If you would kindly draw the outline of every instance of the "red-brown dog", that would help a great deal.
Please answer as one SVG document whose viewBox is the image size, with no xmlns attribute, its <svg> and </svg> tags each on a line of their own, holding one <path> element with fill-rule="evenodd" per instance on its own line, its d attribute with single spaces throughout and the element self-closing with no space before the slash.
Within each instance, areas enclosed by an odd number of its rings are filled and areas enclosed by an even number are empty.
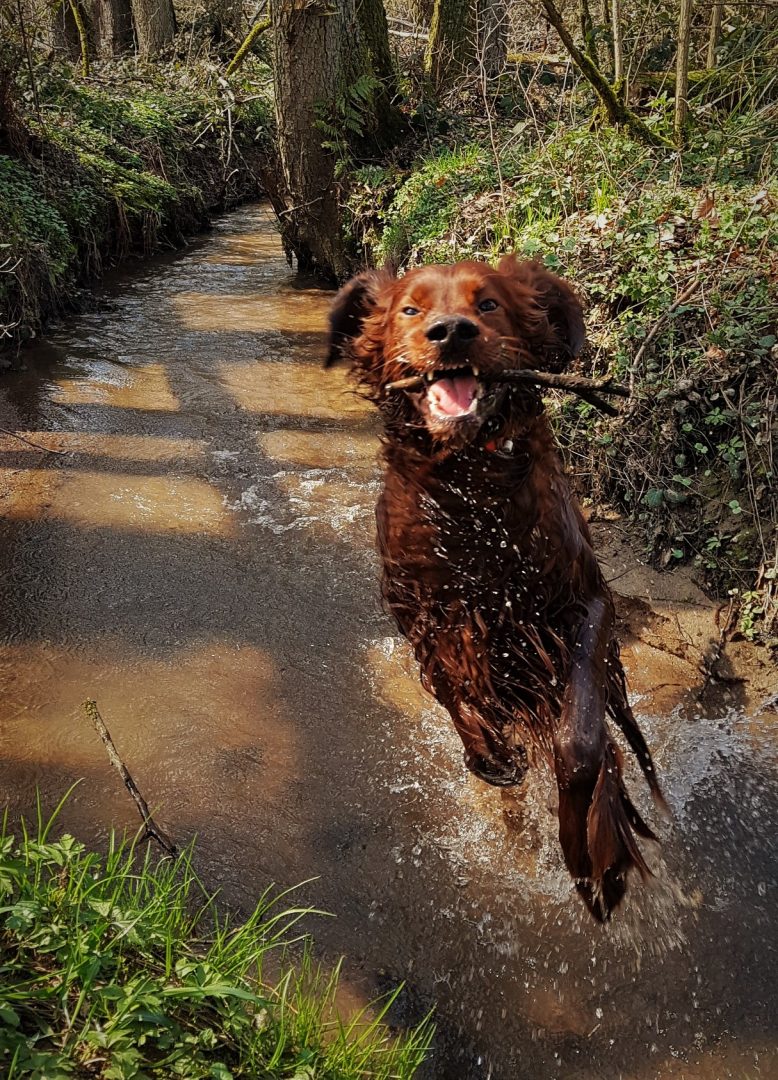
<svg viewBox="0 0 778 1080">
<path fill-rule="evenodd" d="M 366 272 L 354 278 L 338 293 L 331 313 L 329 364 L 345 354 L 362 389 L 377 405 L 383 421 L 384 488 L 377 509 L 379 547 L 383 560 L 383 595 L 400 628 L 415 649 L 424 686 L 447 708 L 463 741 L 467 768 L 492 785 L 520 783 L 529 764 L 544 758 L 554 766 L 559 793 L 559 835 L 567 866 L 594 917 L 605 920 L 623 897 L 630 867 L 649 873 L 635 835 L 655 839 L 628 796 L 622 778 L 622 757 L 606 724 L 606 712 L 625 735 L 657 800 L 662 801 L 650 754 L 627 700 L 625 679 L 613 633 L 613 601 L 592 550 L 589 531 L 567 483 L 538 390 L 506 381 L 503 373 L 520 368 L 558 370 L 579 353 L 585 339 L 581 307 L 570 286 L 538 265 L 505 257 L 496 269 L 474 262 L 414 269 L 399 279 L 386 272 Z M 421 386 L 395 389 L 389 384 L 422 375 Z"/>
</svg>

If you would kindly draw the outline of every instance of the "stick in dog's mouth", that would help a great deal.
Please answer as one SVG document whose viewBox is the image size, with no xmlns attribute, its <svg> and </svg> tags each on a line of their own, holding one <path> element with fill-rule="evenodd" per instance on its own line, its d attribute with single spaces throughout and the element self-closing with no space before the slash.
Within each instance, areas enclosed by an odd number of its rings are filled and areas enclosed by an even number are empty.
<svg viewBox="0 0 778 1080">
<path fill-rule="evenodd" d="M 608 415 L 617 415 L 617 411 L 600 397 L 600 393 L 626 398 L 630 396 L 629 389 L 607 377 L 599 379 L 589 379 L 575 375 L 554 373 L 529 369 L 506 370 L 490 378 L 484 378 L 475 367 L 462 369 L 432 371 L 422 375 L 416 375 L 388 383 L 384 388 L 385 393 L 400 390 L 416 390 L 433 386 L 439 381 L 454 383 L 458 380 L 470 378 L 474 382 L 493 382 L 526 383 L 574 392 Z M 471 400 L 476 401 L 476 389 Z M 462 388 L 454 386 L 455 390 Z"/>
</svg>

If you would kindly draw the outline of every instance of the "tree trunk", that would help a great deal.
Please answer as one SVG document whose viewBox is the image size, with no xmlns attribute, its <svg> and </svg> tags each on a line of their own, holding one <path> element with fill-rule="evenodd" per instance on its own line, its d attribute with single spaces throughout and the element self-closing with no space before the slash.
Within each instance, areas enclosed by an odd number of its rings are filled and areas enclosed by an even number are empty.
<svg viewBox="0 0 778 1080">
<path fill-rule="evenodd" d="M 131 49 L 133 44 L 132 17 L 130 0 L 95 0 L 92 9 L 92 23 L 94 30 L 96 51 L 99 56 L 106 59 L 121 55 Z"/>
<path fill-rule="evenodd" d="M 599 5 L 599 23 L 604 42 L 604 48 L 607 64 L 606 64 L 613 72 L 613 47 L 611 26 L 612 24 L 612 18 L 610 4 L 610 0 L 600 0 Z"/>
<path fill-rule="evenodd" d="M 477 28 L 478 60 L 487 79 L 495 79 L 504 71 L 507 57 L 507 12 L 505 0 L 478 0 L 477 7 L 478 24 Z"/>
<path fill-rule="evenodd" d="M 320 126 L 322 115 L 335 117 L 339 95 L 348 84 L 351 56 L 359 35 L 354 0 L 342 0 L 335 6 L 327 0 L 274 0 L 271 6 L 274 34 L 275 105 L 281 174 L 275 201 L 286 252 L 296 256 L 300 270 L 317 270 L 330 278 L 343 278 L 349 269 L 342 232 L 335 172 L 336 159 L 333 152 L 322 145 L 325 138 Z"/>
<path fill-rule="evenodd" d="M 689 65 L 689 57 L 693 0 L 680 0 L 680 8 L 677 41 L 676 87 L 674 128 L 677 144 L 682 144 L 688 108 Z"/>
<path fill-rule="evenodd" d="M 396 104 L 398 89 L 396 74 L 389 44 L 388 26 L 383 0 L 356 0 L 356 5 L 361 39 L 367 52 L 367 58 L 373 75 L 380 84 L 374 96 L 373 109 L 375 120 L 373 131 L 368 133 L 379 148 L 387 148 L 397 141 L 403 125 L 402 116 Z"/>
<path fill-rule="evenodd" d="M 718 45 L 721 29 L 723 10 L 723 2 L 714 2 L 712 6 L 709 34 L 706 65 L 708 69 L 714 69 L 716 66 L 716 50 Z"/>
<path fill-rule="evenodd" d="M 434 9 L 434 0 L 411 0 L 410 5 L 410 13 L 412 18 L 418 26 L 426 26 L 428 29 L 431 23 Z"/>
<path fill-rule="evenodd" d="M 579 0 L 579 26 L 581 37 L 583 44 L 583 51 L 596 63 L 598 59 L 595 48 L 594 37 L 594 26 L 589 6 L 588 0 Z"/>
<path fill-rule="evenodd" d="M 623 42 L 621 0 L 612 0 L 611 7 L 611 18 L 613 65 L 613 78 L 616 91 L 623 100 L 628 100 L 628 95 L 623 84 L 624 78 Z"/>
<path fill-rule="evenodd" d="M 176 31 L 176 26 L 172 0 L 130 0 L 138 50 L 141 56 L 146 57 L 155 55 L 169 45 Z"/>
<path fill-rule="evenodd" d="M 472 69 L 475 59 L 475 45 L 474 6 L 472 0 L 435 0 L 425 60 L 425 71 L 435 88 L 439 90 L 447 88 L 466 72 Z"/>
</svg>

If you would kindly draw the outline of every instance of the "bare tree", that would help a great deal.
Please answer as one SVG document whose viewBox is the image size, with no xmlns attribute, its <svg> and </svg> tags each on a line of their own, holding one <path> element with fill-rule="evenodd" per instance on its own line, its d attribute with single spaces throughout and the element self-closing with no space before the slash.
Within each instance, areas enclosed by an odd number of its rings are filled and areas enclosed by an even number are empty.
<svg viewBox="0 0 778 1080">
<path fill-rule="evenodd" d="M 621 0 L 611 0 L 611 22 L 613 66 L 613 77 L 616 90 L 625 101 L 629 98 L 623 86 L 624 72 L 623 45 Z"/>
<path fill-rule="evenodd" d="M 708 69 L 712 69 L 716 67 L 716 51 L 719 40 L 724 6 L 722 2 L 713 2 L 711 10 L 711 17 L 709 31 L 706 65 Z"/>
<path fill-rule="evenodd" d="M 611 123 L 626 128 L 637 138 L 646 143 L 656 145 L 665 145 L 666 141 L 645 124 L 628 106 L 621 98 L 594 61 L 577 46 L 556 5 L 555 0 L 541 0 L 542 7 L 573 61 L 592 86 L 600 99 Z"/>
<path fill-rule="evenodd" d="M 680 5 L 677 40 L 676 87 L 674 129 L 677 142 L 682 143 L 688 108 L 689 60 L 693 0 L 680 0 Z"/>
<path fill-rule="evenodd" d="M 477 0 L 477 45 L 479 62 L 487 79 L 494 79 L 504 71 L 507 55 L 507 12 L 505 0 Z"/>
<path fill-rule="evenodd" d="M 155 55 L 169 45 L 176 31 L 175 17 L 172 0 L 131 0 L 131 5 L 133 20 L 139 53 L 145 57 Z"/>
</svg>

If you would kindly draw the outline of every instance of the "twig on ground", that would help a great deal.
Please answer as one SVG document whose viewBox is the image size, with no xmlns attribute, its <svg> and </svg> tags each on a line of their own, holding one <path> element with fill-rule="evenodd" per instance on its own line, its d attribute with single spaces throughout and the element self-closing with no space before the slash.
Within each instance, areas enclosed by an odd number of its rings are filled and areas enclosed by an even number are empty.
<svg viewBox="0 0 778 1080">
<path fill-rule="evenodd" d="M 110 762 L 118 772 L 137 807 L 145 827 L 144 838 L 154 838 L 168 855 L 173 856 L 177 854 L 176 846 L 163 830 L 155 822 L 143 797 L 129 772 L 121 759 L 94 700 L 88 699 L 82 705 L 85 714 L 95 728 L 106 749 Z"/>
<path fill-rule="evenodd" d="M 4 427 L 0 427 L 0 433 L 8 435 L 25 443 L 35 449 L 41 452 L 46 453 L 64 456 L 71 452 L 68 450 L 61 450 L 50 448 L 40 445 L 10 429 Z"/>
</svg>

